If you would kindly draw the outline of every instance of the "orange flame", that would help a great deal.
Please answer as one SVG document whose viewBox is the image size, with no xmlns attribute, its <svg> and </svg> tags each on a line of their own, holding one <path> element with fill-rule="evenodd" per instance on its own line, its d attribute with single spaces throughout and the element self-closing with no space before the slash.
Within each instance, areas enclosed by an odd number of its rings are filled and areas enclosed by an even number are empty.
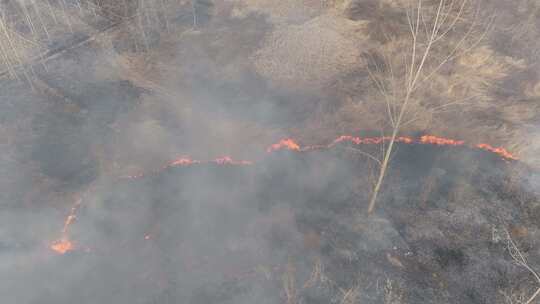
<svg viewBox="0 0 540 304">
<path fill-rule="evenodd" d="M 489 151 L 496 154 L 500 155 L 502 157 L 507 159 L 518 160 L 518 158 L 517 157 L 513 155 L 505 149 L 501 147 L 494 147 L 488 144 L 477 144 L 476 147 L 483 150 Z"/>
<path fill-rule="evenodd" d="M 288 150 L 295 151 L 299 151 L 301 150 L 299 145 L 292 139 L 288 138 L 289 139 L 284 139 L 277 143 L 270 146 L 267 150 L 267 152 L 271 152 L 285 149 Z"/>
<path fill-rule="evenodd" d="M 194 160 L 188 157 L 182 157 L 170 162 L 167 166 L 167 167 L 180 166 L 186 166 L 200 163 L 200 161 Z"/>
<path fill-rule="evenodd" d="M 268 153 L 283 150 L 302 152 L 323 149 L 327 149 L 341 143 L 347 142 L 358 145 L 363 144 L 380 144 L 391 140 L 391 137 L 386 136 L 380 137 L 370 137 L 364 138 L 347 135 L 342 135 L 337 138 L 327 145 L 322 145 L 300 146 L 297 142 L 290 138 L 282 139 L 277 143 L 270 146 L 267 150 Z M 61 239 L 53 243 L 49 248 L 60 254 L 64 254 L 77 248 L 70 239 L 68 231 L 70 226 L 76 219 L 76 213 L 83 199 L 79 199 L 72 208 L 64 223 Z M 228 156 L 224 156 L 210 161 L 201 161 L 192 159 L 188 157 L 181 157 L 170 162 L 160 169 L 165 169 L 178 166 L 187 166 L 212 163 L 220 165 L 253 165 L 255 162 L 243 160 L 237 161 Z M 396 137 L 396 142 L 408 144 L 427 144 L 441 146 L 461 146 L 465 145 L 465 141 L 445 138 L 429 135 L 424 135 L 417 139 L 409 137 L 403 136 Z M 497 154 L 505 160 L 517 160 L 518 158 L 502 147 L 494 147 L 488 144 L 482 143 L 471 147 Z M 145 173 L 138 173 L 138 174 L 123 176 L 119 178 L 126 178 L 133 179 L 145 177 Z M 148 240 L 153 236 L 148 233 L 143 239 Z M 154 171 L 159 173 L 159 170 Z"/>
<path fill-rule="evenodd" d="M 420 138 L 420 142 L 426 144 L 430 144 L 442 146 L 459 146 L 464 145 L 465 141 L 459 141 L 451 139 L 443 138 L 429 135 L 425 135 Z"/>
<path fill-rule="evenodd" d="M 64 254 L 75 249 L 74 244 L 70 241 L 69 236 L 69 228 L 71 224 L 75 221 L 76 217 L 76 212 L 82 202 L 82 198 L 79 198 L 76 202 L 72 207 L 69 214 L 66 219 L 62 231 L 62 235 L 61 239 L 53 243 L 50 247 L 51 249 L 60 254 Z"/>
<path fill-rule="evenodd" d="M 162 169 L 163 170 L 173 167 L 179 167 L 196 165 L 203 164 L 207 164 L 212 163 L 220 165 L 253 165 L 253 161 L 243 160 L 235 160 L 228 156 L 217 158 L 213 160 L 205 161 L 196 160 L 185 156 L 183 156 L 169 162 L 160 168 L 161 170 L 154 170 L 152 173 L 158 174 Z M 143 178 L 148 175 L 143 172 L 139 172 L 141 173 L 120 176 L 121 179 L 136 179 Z"/>
<path fill-rule="evenodd" d="M 70 241 L 66 239 L 63 239 L 55 242 L 51 245 L 51 249 L 60 254 L 64 254 L 75 249 L 73 243 Z"/>
<path fill-rule="evenodd" d="M 271 145 L 267 150 L 267 152 L 273 152 L 281 150 L 286 150 L 300 152 L 321 149 L 330 148 L 338 144 L 346 142 L 352 143 L 357 145 L 364 144 L 380 144 L 391 140 L 391 137 L 387 136 L 379 137 L 370 137 L 364 138 L 347 135 L 342 135 L 337 138 L 328 145 L 323 145 L 301 146 L 290 138 L 284 139 L 275 144 Z M 417 139 L 404 136 L 400 136 L 396 138 L 396 142 L 408 144 L 418 143 L 419 144 L 428 144 L 440 146 L 461 146 L 465 145 L 465 141 L 439 137 L 432 135 L 425 135 Z M 517 160 L 518 158 L 502 147 L 494 147 L 488 144 L 480 144 L 471 147 L 480 149 L 494 153 L 507 160 Z"/>
</svg>

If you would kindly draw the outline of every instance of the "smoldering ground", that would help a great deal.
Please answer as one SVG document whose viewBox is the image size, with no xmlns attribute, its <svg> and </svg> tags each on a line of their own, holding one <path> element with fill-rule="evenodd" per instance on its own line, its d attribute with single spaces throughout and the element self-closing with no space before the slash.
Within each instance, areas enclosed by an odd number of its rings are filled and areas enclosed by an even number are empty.
<svg viewBox="0 0 540 304">
<path fill-rule="evenodd" d="M 376 304 L 392 294 L 407 302 L 436 303 L 441 297 L 452 303 L 498 299 L 496 291 L 529 286 L 527 281 L 514 285 L 524 273 L 507 254 L 505 241 L 492 231 L 508 225 L 527 227 L 527 236 L 518 236 L 532 263 L 536 263 L 536 241 L 538 208 L 521 202 L 534 202 L 536 196 L 506 181 L 511 164 L 483 151 L 471 150 L 465 147 L 451 148 L 403 144 L 383 197 L 381 211 L 368 218 L 362 216 L 361 203 L 368 199 L 368 192 L 361 190 L 370 180 L 365 159 L 345 149 L 303 153 L 277 152 L 256 165 L 243 166 L 211 164 L 173 167 L 137 179 L 103 180 L 83 197 L 83 203 L 77 212 L 77 220 L 69 230 L 77 249 L 61 256 L 48 250 L 43 239 L 45 228 L 34 234 L 28 232 L 54 218 L 53 214 L 18 215 L 9 229 L 19 228 L 18 238 L 4 250 L 4 272 L 7 282 L 2 293 L 18 303 L 93 303 L 97 302 L 184 303 L 280 303 L 290 298 L 326 302 L 345 297 L 339 290 L 362 288 L 363 292 L 355 297 Z M 425 274 L 438 273 L 436 280 Z M 394 284 L 391 292 L 386 284 Z M 377 281 L 387 288 L 377 287 Z M 522 195 L 519 201 L 513 195 Z"/>
<path fill-rule="evenodd" d="M 253 72 L 241 69 L 233 77 L 222 79 L 226 69 L 238 63 L 248 50 L 238 53 L 232 48 L 219 54 L 222 58 L 212 58 L 218 49 L 208 44 L 217 38 L 227 40 L 226 35 L 255 46 L 270 26 L 263 17 L 255 14 L 241 21 L 233 20 L 205 33 L 205 12 L 199 12 L 197 29 L 192 29 L 191 13 L 185 14 L 181 8 L 177 16 L 168 16 L 188 35 L 183 44 L 170 44 L 164 53 L 173 53 L 181 75 L 174 69 L 163 72 L 165 93 L 160 95 L 160 89 L 142 81 L 130 64 L 139 59 L 132 51 L 159 38 L 157 31 L 149 26 L 123 40 L 113 40 L 130 29 L 125 27 L 105 38 L 95 33 L 110 28 L 118 19 L 98 14 L 97 22 L 86 10 L 82 21 L 72 14 L 75 7 L 64 8 L 60 2 L 53 4 L 54 13 L 48 17 L 51 24 L 55 16 L 67 32 L 54 35 L 45 61 L 23 66 L 17 72 L 21 79 L 26 75 L 32 80 L 2 79 L 2 122 L 4 127 L 2 190 L 2 281 L 6 282 L 1 291 L 2 303 L 134 302 L 161 301 L 169 293 L 183 300 L 193 297 L 193 291 L 204 286 L 208 277 L 218 279 L 225 273 L 248 272 L 268 245 L 261 241 L 238 241 L 231 235 L 247 231 L 266 232 L 248 220 L 257 218 L 255 198 L 244 190 L 256 191 L 257 184 L 236 184 L 238 197 L 229 197 L 229 190 L 217 180 L 231 178 L 226 176 L 213 177 L 213 172 L 179 181 L 168 180 L 168 189 L 154 190 L 148 186 L 136 194 L 130 192 L 134 185 L 123 185 L 114 177 L 144 170 L 154 170 L 180 154 L 190 154 L 204 159 L 230 154 L 240 157 L 254 156 L 253 151 L 264 151 L 262 139 L 254 148 L 244 145 L 248 136 L 258 136 L 266 126 L 292 120 L 282 104 L 293 97 L 288 92 L 276 97 Z M 78 250 L 58 257 L 49 247 L 58 238 L 70 207 L 81 196 L 85 205 L 77 213 L 75 234 L 87 229 L 76 242 Z M 211 251 L 221 257 L 220 251 L 245 246 L 252 252 L 225 261 L 212 256 L 214 264 L 206 265 L 205 271 L 215 269 L 214 275 L 197 269 L 207 262 L 199 259 Z M 115 186 L 129 188 L 121 204 L 111 204 L 123 190 L 103 189 L 111 179 Z M 18 3 L 3 3 L 2 9 L 15 21 Z M 174 195 L 187 196 L 188 206 L 173 203 Z M 159 194 L 168 206 L 141 203 L 152 201 Z M 285 220 L 285 230 L 295 231 L 290 218 Z M 180 268 L 194 262 L 196 271 Z M 180 245 L 185 253 L 175 256 Z M 93 19 L 95 28 L 84 23 Z M 163 226 L 153 220 L 160 216 Z M 177 275 L 182 272 L 192 272 L 189 276 Z M 251 31 L 240 31 L 253 24 Z M 245 196 L 250 196 L 253 201 L 249 205 Z M 181 280 L 172 287 L 170 280 Z M 229 31 L 219 33 L 225 25 Z M 141 239 L 140 247 L 132 244 Z M 234 212 L 224 217 L 225 211 Z M 228 61 L 228 67 L 219 66 Z M 143 34 L 149 41 L 142 41 Z"/>
</svg>

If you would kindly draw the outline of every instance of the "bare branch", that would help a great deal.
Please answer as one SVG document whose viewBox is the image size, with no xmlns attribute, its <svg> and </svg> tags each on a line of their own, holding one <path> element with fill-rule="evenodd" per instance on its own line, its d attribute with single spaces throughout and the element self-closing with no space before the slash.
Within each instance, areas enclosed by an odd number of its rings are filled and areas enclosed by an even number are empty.
<svg viewBox="0 0 540 304">
<path fill-rule="evenodd" d="M 365 156 L 374 161 L 380 166 L 381 166 L 381 161 L 372 155 L 359 149 L 347 146 L 348 147 L 344 147 L 344 149 L 352 151 L 360 154 Z"/>
<path fill-rule="evenodd" d="M 403 117 L 408 116 L 411 101 L 414 99 L 413 95 L 420 85 L 424 83 L 442 67 L 456 55 L 475 28 L 476 20 L 476 14 L 471 26 L 464 37 L 460 40 L 448 56 L 443 59 L 426 77 L 422 77 L 423 71 L 428 65 L 428 60 L 436 42 L 440 41 L 444 37 L 454 28 L 465 10 L 465 6 L 468 0 L 464 0 L 457 15 L 452 21 L 447 29 L 441 34 L 441 30 L 445 24 L 454 6 L 454 1 L 450 0 L 449 8 L 445 9 L 447 6 L 447 0 L 439 0 L 436 10 L 431 23 L 426 20 L 422 6 L 422 0 L 418 0 L 416 5 L 416 15 L 414 16 L 407 10 L 406 14 L 412 42 L 410 62 L 406 71 L 407 75 L 405 81 L 406 85 L 404 89 L 405 93 L 397 112 L 391 110 L 391 106 L 388 102 L 388 92 L 379 88 L 387 103 L 386 107 L 390 117 L 390 122 L 392 126 L 392 131 L 389 142 L 380 165 L 379 175 L 370 200 L 368 208 L 368 214 L 373 213 L 379 192 L 393 154 L 393 150 L 396 139 L 402 127 L 418 119 L 414 117 L 408 120 Z M 418 35 L 420 26 L 424 27 L 426 41 L 420 41 L 422 37 Z M 466 52 L 474 47 L 484 37 L 484 33 Z M 440 110 L 451 104 L 449 104 L 433 108 L 434 111 Z M 392 96 L 396 96 L 396 86 L 392 83 L 393 89 Z M 418 61 L 417 59 L 417 53 L 423 53 Z M 413 17 L 417 18 L 415 22 L 412 21 Z M 430 23 L 430 29 L 427 28 Z M 418 50 L 422 47 L 422 51 Z"/>
<path fill-rule="evenodd" d="M 506 228 L 505 229 L 506 234 L 508 242 L 508 250 L 511 256 L 516 263 L 520 266 L 524 268 L 532 274 L 535 278 L 539 285 L 538 289 L 533 293 L 525 303 L 526 304 L 531 304 L 537 297 L 540 293 L 540 277 L 539 273 L 532 268 L 529 264 L 517 245 L 512 238 L 510 234 Z"/>
</svg>

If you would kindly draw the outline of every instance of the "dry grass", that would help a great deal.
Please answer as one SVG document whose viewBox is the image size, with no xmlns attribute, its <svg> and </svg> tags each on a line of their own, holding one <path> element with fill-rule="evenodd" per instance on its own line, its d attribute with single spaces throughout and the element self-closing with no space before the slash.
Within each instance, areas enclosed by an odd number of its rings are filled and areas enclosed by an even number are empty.
<svg viewBox="0 0 540 304">
<path fill-rule="evenodd" d="M 235 7 L 240 18 L 250 12 L 266 14 L 275 28 L 259 51 L 252 55 L 254 70 L 277 86 L 300 90 L 329 92 L 338 96 L 338 100 L 330 100 L 333 110 L 324 107 L 305 124 L 297 126 L 303 136 L 318 141 L 327 139 L 338 133 L 356 132 L 360 130 L 386 128 L 386 100 L 367 74 L 367 63 L 376 78 L 391 87 L 403 82 L 404 73 L 399 67 L 406 67 L 404 50 L 410 42 L 404 10 L 412 4 L 411 0 L 375 0 L 371 1 L 321 0 L 272 1 L 266 0 L 229 0 L 227 5 Z M 426 84 L 418 89 L 409 108 L 412 115 L 401 129 L 407 133 L 421 131 L 465 139 L 472 142 L 485 141 L 495 145 L 502 145 L 531 163 L 540 165 L 537 121 L 540 114 L 540 80 L 532 76 L 517 85 L 518 96 L 500 97 L 494 93 L 514 75 L 533 69 L 538 59 L 538 40 L 540 7 L 535 0 L 518 0 L 514 7 L 516 12 L 503 11 L 498 14 L 520 16 L 510 24 L 498 24 L 491 36 L 504 33 L 510 36 L 515 51 L 502 53 L 488 38 L 462 56 L 454 58 L 430 77 Z M 72 1 L 63 5 L 64 1 L 49 0 L 45 1 L 22 1 L 25 10 L 2 10 L 0 32 L 0 69 L 12 78 L 33 79 L 33 70 L 19 68 L 25 63 L 37 58 L 47 49 L 46 42 L 74 31 L 85 31 L 90 28 L 81 21 L 102 18 L 116 19 L 130 16 L 134 18 L 125 26 L 126 39 L 133 39 L 137 54 L 147 53 L 152 46 L 149 38 L 154 30 L 173 35 L 178 33 L 170 22 L 176 10 L 189 8 L 189 1 L 155 0 L 138 0 L 138 6 L 145 8 L 136 12 L 136 6 L 126 6 L 124 1 Z M 440 59 L 458 43 L 472 21 L 473 9 L 464 12 L 463 25 L 447 35 L 440 45 L 432 50 L 433 58 Z M 375 11 L 357 22 L 349 20 L 347 11 L 356 4 L 373 3 Z M 384 63 L 377 68 L 373 63 L 391 60 L 395 79 L 390 79 Z M 486 20 L 480 18 L 477 30 L 470 33 L 471 41 L 481 36 Z M 160 92 L 158 81 L 151 83 L 139 77 L 137 81 Z M 449 18 L 455 15 L 457 6 L 450 11 Z M 375 37 L 374 29 L 381 29 L 379 37 Z M 143 60 L 151 62 L 152 58 L 145 55 Z M 434 2 L 424 1 L 427 6 Z"/>
<path fill-rule="evenodd" d="M 365 28 L 365 23 L 351 22 L 338 18 L 333 15 L 325 15 L 313 19 L 301 25 L 291 25 L 279 28 L 267 37 L 263 47 L 253 57 L 255 68 L 259 74 L 269 79 L 278 86 L 302 88 L 320 88 L 339 75 L 364 64 L 360 55 L 361 42 L 367 37 L 361 33 Z"/>
<path fill-rule="evenodd" d="M 488 31 L 491 24 L 486 25 L 486 28 L 478 32 L 477 27 L 478 9 L 469 14 L 470 8 L 468 1 L 447 1 L 441 0 L 431 4 L 418 0 L 405 10 L 406 18 L 409 31 L 408 36 L 395 38 L 389 37 L 382 49 L 371 61 L 373 67 L 368 66 L 368 71 L 373 84 L 380 96 L 381 103 L 386 106 L 385 111 L 388 121 L 381 129 L 389 129 L 391 136 L 379 169 L 379 176 L 369 203 L 368 213 L 373 213 L 380 189 L 382 185 L 393 150 L 395 139 L 403 130 L 408 125 L 426 116 L 426 111 L 421 111 L 422 107 L 426 108 L 430 118 L 439 111 L 457 104 L 468 103 L 474 96 L 469 96 L 470 92 L 465 92 L 465 98 L 448 100 L 441 98 L 426 99 L 426 92 L 428 92 L 434 76 L 444 72 L 452 62 L 461 60 L 477 49 Z M 399 50 L 408 50 L 402 54 L 391 54 L 392 48 L 384 48 L 393 42 L 402 46 Z M 452 33 L 460 29 L 464 31 L 459 37 L 452 37 Z M 480 57 L 482 64 L 489 55 Z"/>
<path fill-rule="evenodd" d="M 538 151 L 537 136 L 530 136 L 540 115 L 540 81 L 530 76 L 521 86 L 514 88 L 522 95 L 503 98 L 496 94 L 509 80 L 531 68 L 530 58 L 512 57 L 501 53 L 490 44 L 490 35 L 498 35 L 498 28 L 489 31 L 489 19 L 478 17 L 476 26 L 459 48 L 460 52 L 446 61 L 443 67 L 437 69 L 437 65 L 457 46 L 472 24 L 475 10 L 469 9 L 463 12 L 462 24 L 445 36 L 431 51 L 430 59 L 421 78 L 428 78 L 413 94 L 408 111 L 409 118 L 403 122 L 402 131 L 408 133 L 419 131 L 464 139 L 473 143 L 482 141 L 504 146 L 530 163 L 540 163 L 534 151 Z M 312 120 L 307 123 L 303 137 L 318 134 L 319 138 L 330 137 L 334 134 L 355 132 L 359 130 L 389 128 L 387 117 L 387 98 L 391 97 L 398 101 L 403 99 L 408 54 L 403 50 L 410 50 L 410 37 L 406 30 L 406 18 L 399 17 L 392 20 L 393 24 L 386 40 L 356 38 L 365 60 L 351 69 L 334 69 L 341 72 L 329 72 L 323 75 L 324 81 L 314 82 L 312 86 L 323 85 L 338 96 L 338 101 L 333 100 L 335 111 L 328 111 L 329 106 L 313 114 Z M 285 76 L 280 76 L 280 60 L 266 59 L 258 66 L 261 74 L 273 81 L 281 79 L 291 86 L 306 86 L 306 74 L 319 73 L 330 69 L 320 65 L 320 70 L 302 71 L 303 66 L 290 64 L 292 71 Z M 404 9 L 409 1 L 373 1 L 387 6 L 378 13 L 384 16 L 386 10 L 395 9 L 386 14 L 394 14 L 400 10 L 404 15 Z M 384 24 L 390 22 L 385 18 L 360 20 L 368 24 L 368 30 L 362 32 L 367 36 L 372 28 L 385 28 Z M 344 63 L 325 60 L 325 64 L 339 66 L 348 65 L 347 57 L 335 56 Z M 375 81 L 369 82 L 370 77 L 385 86 L 386 94 L 381 94 L 380 87 Z M 306 31 L 303 35 L 303 40 L 317 39 L 308 37 L 317 35 Z M 367 77 L 366 62 L 373 75 Z M 270 54 L 273 48 L 269 48 L 261 54 Z M 532 30 L 521 30 L 532 36 Z M 337 13 L 333 18 L 346 18 Z M 387 68 L 392 65 L 392 72 Z M 531 15 L 537 14 L 532 10 Z"/>
<path fill-rule="evenodd" d="M 263 13 L 263 14 L 267 15 L 274 24 L 286 24 L 291 22 L 294 23 L 304 21 L 319 14 L 328 6 L 325 0 L 239 0 L 237 2 L 235 15 L 240 16 L 244 16 L 251 12 Z"/>
</svg>

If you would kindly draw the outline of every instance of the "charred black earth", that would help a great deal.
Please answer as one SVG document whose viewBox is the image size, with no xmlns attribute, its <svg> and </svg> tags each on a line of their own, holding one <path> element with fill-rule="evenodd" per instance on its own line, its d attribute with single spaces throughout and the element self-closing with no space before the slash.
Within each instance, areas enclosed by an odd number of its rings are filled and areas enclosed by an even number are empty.
<svg viewBox="0 0 540 304">
<path fill-rule="evenodd" d="M 94 187 L 85 198 L 70 233 L 79 250 L 53 257 L 44 263 L 19 275 L 34 279 L 41 277 L 35 273 L 47 273 L 47 283 L 36 287 L 40 303 L 182 303 L 199 304 L 222 303 L 496 303 L 519 293 L 529 295 L 537 289 L 533 276 L 512 259 L 509 242 L 510 237 L 531 265 L 540 265 L 540 200 L 534 186 L 540 175 L 527 169 L 518 162 L 503 160 L 491 153 L 463 147 L 447 147 L 399 144 L 375 214 L 367 217 L 366 209 L 372 183 L 374 164 L 343 146 L 329 150 L 298 153 L 281 151 L 270 155 L 263 161 L 251 166 L 240 166 L 211 164 L 169 168 L 156 174 L 133 180 L 105 181 Z M 52 290 L 46 286 L 62 286 L 62 290 Z"/>
</svg>

